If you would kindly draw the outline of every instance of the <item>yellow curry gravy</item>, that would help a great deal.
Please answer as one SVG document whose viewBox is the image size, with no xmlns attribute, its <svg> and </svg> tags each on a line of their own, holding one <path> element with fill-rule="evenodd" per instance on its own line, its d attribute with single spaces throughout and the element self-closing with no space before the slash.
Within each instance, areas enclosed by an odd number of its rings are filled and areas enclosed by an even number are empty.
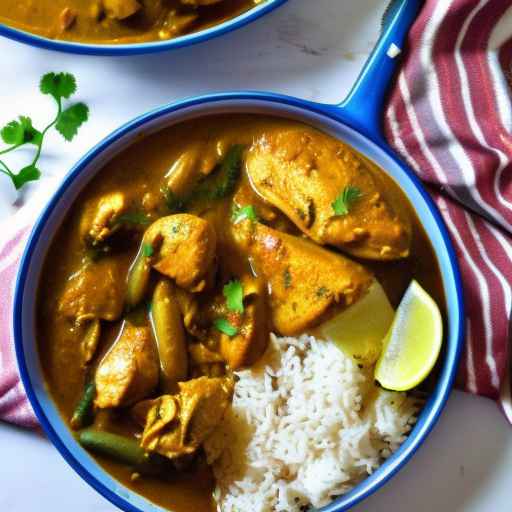
<svg viewBox="0 0 512 512">
<path fill-rule="evenodd" d="M 126 191 L 136 198 L 141 209 L 154 207 L 161 195 L 162 182 L 185 149 L 192 147 L 228 147 L 234 144 L 249 145 L 263 133 L 282 132 L 295 127 L 307 130 L 314 130 L 291 120 L 253 115 L 228 115 L 207 117 L 183 123 L 144 137 L 117 156 L 93 179 L 76 201 L 65 221 L 57 233 L 47 257 L 41 282 L 38 306 L 39 323 L 38 346 L 49 389 L 64 418 L 68 420 L 81 394 L 88 372 L 77 355 L 79 342 L 70 326 L 57 312 L 58 301 L 68 280 L 80 267 L 84 258 L 84 248 L 79 233 L 80 220 L 86 202 L 110 192 L 120 190 Z M 412 278 L 417 279 L 442 308 L 444 303 L 439 272 L 432 248 L 410 205 L 397 186 L 373 165 L 373 172 L 380 174 L 386 185 L 386 192 L 404 207 L 413 221 L 410 257 L 401 260 L 378 262 L 363 259 L 358 261 L 374 272 L 384 287 L 395 308 Z M 214 483 L 212 474 L 204 462 L 200 462 L 191 469 L 166 480 L 144 477 L 132 480 L 132 471 L 122 465 L 99 457 L 98 461 L 106 470 L 125 485 L 158 504 L 176 512 L 206 512 L 215 510 L 212 494 Z M 105 418 L 105 430 L 136 436 L 138 429 L 121 410 Z M 126 272 L 136 255 L 141 236 L 133 240 L 128 240 L 117 254 Z M 100 350 L 104 354 L 118 333 L 120 322 L 105 323 Z M 229 200 L 218 205 L 219 215 L 230 216 Z M 297 235 L 298 230 L 282 219 L 283 228 Z M 229 254 L 218 254 L 219 261 L 231 259 Z"/>
<path fill-rule="evenodd" d="M 83 43 L 126 44 L 170 39 L 207 28 L 237 16 L 265 0 L 221 0 L 210 5 L 200 5 L 208 2 L 197 0 L 37 0 L 1 0 L 0 5 L 0 23 L 33 33 L 46 38 L 59 39 Z"/>
</svg>

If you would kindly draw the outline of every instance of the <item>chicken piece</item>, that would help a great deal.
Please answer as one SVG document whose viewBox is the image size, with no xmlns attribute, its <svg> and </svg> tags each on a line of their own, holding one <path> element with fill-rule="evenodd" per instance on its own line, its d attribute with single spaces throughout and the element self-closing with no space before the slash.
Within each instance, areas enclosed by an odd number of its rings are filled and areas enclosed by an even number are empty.
<svg viewBox="0 0 512 512">
<path fill-rule="evenodd" d="M 175 295 L 175 287 L 170 281 L 162 280 L 156 285 L 153 295 L 151 314 L 152 325 L 157 345 L 160 362 L 160 380 L 164 390 L 168 392 L 174 390 L 178 382 L 186 379 L 188 374 L 188 357 L 185 334 L 180 308 Z"/>
<path fill-rule="evenodd" d="M 102 0 L 105 11 L 108 17 L 113 18 L 119 20 L 123 20 L 133 15 L 138 12 L 141 8 L 141 3 L 137 0 Z"/>
<path fill-rule="evenodd" d="M 216 363 L 223 362 L 222 356 L 218 353 L 211 350 L 201 343 L 191 343 L 188 348 L 189 354 L 192 362 L 196 365 L 200 365 Z"/>
<path fill-rule="evenodd" d="M 129 406 L 147 397 L 158 385 L 159 371 L 158 355 L 149 327 L 138 327 L 126 322 L 123 326 L 120 336 L 98 366 L 95 377 L 96 393 L 95 405 L 99 408 L 107 408 Z"/>
<path fill-rule="evenodd" d="M 265 283 L 260 279 L 245 274 L 241 279 L 243 293 L 244 313 L 239 313 L 228 310 L 224 296 L 218 296 L 209 306 L 207 314 L 212 323 L 219 318 L 226 318 L 231 325 L 237 329 L 237 333 L 233 337 L 221 332 L 215 327 L 211 327 L 206 344 L 209 349 L 220 354 L 231 370 L 235 371 L 253 364 L 266 350 L 269 340 L 270 327 L 268 319 L 267 292 Z"/>
<path fill-rule="evenodd" d="M 95 246 L 105 242 L 121 225 L 115 221 L 127 210 L 127 201 L 124 193 L 120 192 L 113 192 L 99 198 L 87 202 L 84 209 L 84 213 L 81 219 L 80 226 L 81 237 L 87 244 Z"/>
<path fill-rule="evenodd" d="M 189 356 L 191 364 L 191 373 L 192 377 L 208 376 L 209 377 L 220 377 L 226 374 L 226 366 L 223 358 L 219 353 L 212 350 L 202 343 L 193 343 L 189 345 Z"/>
<path fill-rule="evenodd" d="M 141 441 L 141 447 L 149 451 L 156 452 L 171 459 L 195 452 L 208 437 L 222 420 L 227 409 L 231 403 L 234 387 L 232 378 L 215 378 L 201 377 L 185 382 L 179 383 L 180 392 L 175 395 L 164 395 L 153 401 L 146 418 L 146 423 Z M 138 413 L 144 410 L 144 406 L 138 406 Z"/>
<path fill-rule="evenodd" d="M 191 214 L 177 214 L 161 218 L 152 224 L 145 232 L 140 250 L 129 274 L 128 280 L 127 301 L 129 306 L 136 306 L 143 298 L 149 282 L 149 276 L 151 268 L 174 280 L 177 286 L 193 292 L 200 292 L 209 287 L 215 270 L 216 242 L 216 233 L 212 226 L 205 220 Z"/>
<path fill-rule="evenodd" d="M 125 290 L 125 275 L 119 262 L 110 257 L 105 257 L 97 261 L 87 263 L 67 281 L 64 291 L 58 305 L 58 312 L 79 324 L 94 319 L 101 319 L 109 321 L 115 321 L 120 317 L 123 309 Z"/>
<path fill-rule="evenodd" d="M 201 337 L 201 329 L 199 325 L 200 320 L 199 307 L 197 300 L 194 294 L 180 288 L 176 288 L 175 292 L 175 296 L 181 312 L 185 329 L 193 336 L 197 337 Z"/>
<path fill-rule="evenodd" d="M 315 130 L 306 128 L 292 128 L 285 131 L 265 134 L 256 141 L 247 156 L 246 169 L 252 184 L 261 196 L 288 216 L 297 227 L 319 244 L 333 245 L 352 255 L 363 258 L 382 260 L 400 259 L 409 256 L 411 237 L 411 222 L 403 208 L 386 190 L 389 186 L 373 170 L 374 165 L 345 145 Z M 349 187 L 359 192 L 357 199 L 350 203 L 348 211 L 343 215 L 336 214 L 332 204 Z"/>
<path fill-rule="evenodd" d="M 175 10 L 170 10 L 166 18 L 165 28 L 161 29 L 158 34 L 160 39 L 166 39 L 176 37 L 191 30 L 193 25 L 199 18 L 199 13 L 181 13 Z"/>
<path fill-rule="evenodd" d="M 260 224 L 256 224 L 245 221 L 242 225 L 233 227 L 235 238 L 252 259 L 256 272 L 268 282 L 270 291 L 270 307 L 273 326 L 282 335 L 297 335 L 320 324 L 331 316 L 354 303 L 366 293 L 373 280 L 373 275 L 361 265 L 341 255 L 320 247 L 309 240 L 289 235 Z"/>
<path fill-rule="evenodd" d="M 174 280 L 179 287 L 195 292 L 203 291 L 207 286 L 206 278 L 211 272 L 215 258 L 216 250 L 216 236 L 215 232 L 208 222 L 201 218 L 187 214 L 178 214 L 159 219 L 149 227 L 144 236 L 144 242 L 155 249 L 156 255 L 152 260 L 152 266 L 158 271 Z"/>
</svg>

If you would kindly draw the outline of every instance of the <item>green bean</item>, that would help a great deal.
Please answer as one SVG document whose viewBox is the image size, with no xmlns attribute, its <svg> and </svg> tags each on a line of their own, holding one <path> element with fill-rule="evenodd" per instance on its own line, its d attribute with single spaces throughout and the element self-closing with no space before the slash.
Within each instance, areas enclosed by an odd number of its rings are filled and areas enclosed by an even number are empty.
<svg viewBox="0 0 512 512">
<path fill-rule="evenodd" d="M 92 424 L 94 419 L 93 410 L 93 406 L 96 393 L 95 383 L 92 379 L 85 387 L 81 398 L 76 406 L 71 419 L 70 424 L 73 429 L 78 430 Z"/>
<path fill-rule="evenodd" d="M 98 430 L 94 429 L 85 429 L 79 435 L 79 441 L 82 446 L 91 451 L 108 457 L 116 461 L 132 467 L 142 474 L 153 475 L 163 474 L 171 469 L 172 465 L 171 461 L 160 455 L 148 453 L 142 448 L 136 440 L 124 436 Z"/>
<path fill-rule="evenodd" d="M 186 380 L 188 369 L 188 357 L 185 334 L 180 309 L 175 296 L 175 287 L 170 281 L 162 280 L 156 285 L 153 296 L 151 314 L 152 325 L 157 344 L 160 362 L 161 374 L 161 382 L 165 391 L 169 392 L 174 389 L 179 381 Z"/>
<path fill-rule="evenodd" d="M 101 325 L 99 319 L 93 319 L 90 323 L 85 330 L 82 342 L 83 351 L 86 364 L 90 362 L 93 358 L 96 352 L 100 338 L 101 334 Z"/>
<path fill-rule="evenodd" d="M 151 266 L 147 256 L 144 253 L 144 242 L 140 248 L 135 261 L 129 270 L 126 297 L 126 303 L 129 309 L 132 309 L 142 301 L 147 290 L 150 278 Z"/>
<path fill-rule="evenodd" d="M 144 465 L 147 461 L 148 457 L 145 451 L 141 448 L 136 440 L 126 437 L 93 429 L 88 429 L 81 432 L 79 436 L 79 442 L 86 448 L 92 451 L 109 457 L 119 462 L 133 466 L 137 466 Z"/>
</svg>

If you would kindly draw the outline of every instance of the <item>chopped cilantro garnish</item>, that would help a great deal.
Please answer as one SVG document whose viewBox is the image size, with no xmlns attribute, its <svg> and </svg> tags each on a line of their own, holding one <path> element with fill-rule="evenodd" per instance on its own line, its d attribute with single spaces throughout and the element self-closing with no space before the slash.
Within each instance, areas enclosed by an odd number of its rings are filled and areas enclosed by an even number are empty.
<svg viewBox="0 0 512 512">
<path fill-rule="evenodd" d="M 119 216 L 116 220 L 116 224 L 133 224 L 146 225 L 150 223 L 150 220 L 147 215 L 143 212 L 137 211 L 128 212 Z"/>
<path fill-rule="evenodd" d="M 235 225 L 247 219 L 253 221 L 251 222 L 256 222 L 258 219 L 255 208 L 251 205 L 240 207 L 234 207 L 232 215 L 232 220 Z"/>
<path fill-rule="evenodd" d="M 145 243 L 144 242 L 142 249 L 143 255 L 148 258 L 152 256 L 153 256 L 154 252 L 153 246 L 149 244 Z"/>
<path fill-rule="evenodd" d="M 209 176 L 199 183 L 192 193 L 193 198 L 213 200 L 219 200 L 225 198 L 234 192 L 235 186 L 241 172 L 243 157 L 245 146 L 241 145 L 232 145 L 223 160 L 216 170 L 212 172 Z"/>
<path fill-rule="evenodd" d="M 341 194 L 340 194 L 332 204 L 335 215 L 339 216 L 343 216 L 348 214 L 352 205 L 358 200 L 362 197 L 362 193 L 359 188 L 355 187 L 349 185 L 345 187 Z"/>
<path fill-rule="evenodd" d="M 231 324 L 226 318 L 219 318 L 214 321 L 214 325 L 217 330 L 231 337 L 235 336 L 238 332 L 238 329 Z"/>
<path fill-rule="evenodd" d="M 329 291 L 326 287 L 322 286 L 323 287 L 318 288 L 316 292 L 317 297 L 321 297 L 319 298 L 326 296 L 329 292 Z"/>
<path fill-rule="evenodd" d="M 242 313 L 244 312 L 243 295 L 243 288 L 241 282 L 238 280 L 233 280 L 224 286 L 223 290 L 223 294 L 226 299 L 227 309 L 233 312 Z"/>
<path fill-rule="evenodd" d="M 49 130 L 54 127 L 67 141 L 71 141 L 77 133 L 80 126 L 88 119 L 89 111 L 87 106 L 82 103 L 74 104 L 66 108 L 63 107 L 63 100 L 69 99 L 77 90 L 76 80 L 73 75 L 66 73 L 48 73 L 42 77 L 40 84 L 40 93 L 52 96 L 56 103 L 57 113 L 53 120 L 42 130 L 35 129 L 31 118 L 27 116 L 19 116 L 17 120 L 11 121 L 0 130 L 0 136 L 2 140 L 8 147 L 0 151 L 0 156 L 9 153 L 26 144 L 35 146 L 35 154 L 29 164 L 24 166 L 16 172 L 10 168 L 6 162 L 0 159 L 0 172 L 9 177 L 17 190 L 21 188 L 28 182 L 38 180 L 42 173 L 37 165 L 41 156 L 44 139 Z"/>
<path fill-rule="evenodd" d="M 171 190 L 163 187 L 161 191 L 163 195 L 166 205 L 170 213 L 177 213 L 181 211 L 185 208 L 186 204 L 185 200 L 180 198 Z"/>
<path fill-rule="evenodd" d="M 292 281 L 292 277 L 289 269 L 286 269 L 283 274 L 283 278 L 285 290 L 291 287 Z"/>
</svg>

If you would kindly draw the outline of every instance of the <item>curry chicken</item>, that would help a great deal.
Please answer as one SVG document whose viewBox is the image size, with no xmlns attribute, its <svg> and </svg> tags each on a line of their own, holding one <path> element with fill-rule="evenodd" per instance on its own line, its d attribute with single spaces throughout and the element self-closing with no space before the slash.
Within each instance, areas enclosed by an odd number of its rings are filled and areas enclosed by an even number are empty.
<svg viewBox="0 0 512 512">
<path fill-rule="evenodd" d="M 119 480 L 151 500 L 177 512 L 215 511 L 212 493 L 214 482 L 201 448 L 229 409 L 236 383 L 235 371 L 252 366 L 265 352 L 271 332 L 291 336 L 313 331 L 321 324 L 358 301 L 377 278 L 395 307 L 413 276 L 441 303 L 442 298 L 433 251 L 411 208 L 396 184 L 371 162 L 345 144 L 299 122 L 254 115 L 235 115 L 198 118 L 144 137 L 110 161 L 79 196 L 53 242 L 45 264 L 39 299 L 39 350 L 51 393 L 82 444 Z M 194 11 L 201 2 L 182 2 Z"/>
<path fill-rule="evenodd" d="M 87 43 L 123 44 L 165 40 L 207 28 L 237 16 L 265 0 L 52 0 L 1 0 L 0 5 L 0 22 L 48 38 Z"/>
</svg>

